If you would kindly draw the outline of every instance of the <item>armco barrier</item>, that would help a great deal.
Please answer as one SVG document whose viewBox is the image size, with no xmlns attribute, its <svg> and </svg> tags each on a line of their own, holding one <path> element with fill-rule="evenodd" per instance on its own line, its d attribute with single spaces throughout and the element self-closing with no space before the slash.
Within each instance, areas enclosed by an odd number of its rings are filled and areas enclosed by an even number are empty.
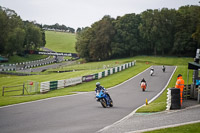
<svg viewBox="0 0 200 133">
<path fill-rule="evenodd" d="M 62 88 L 73 85 L 77 84 L 82 83 L 82 77 L 78 77 L 74 78 L 62 80 L 55 81 L 41 82 L 41 87 L 40 92 L 43 93 L 53 90 Z"/>
<path fill-rule="evenodd" d="M 41 87 L 40 92 L 43 93 L 50 91 L 50 82 L 48 81 L 46 82 L 41 82 L 41 85 L 40 89 Z"/>
<path fill-rule="evenodd" d="M 108 70 L 105 70 L 105 77 L 108 76 Z"/>
<path fill-rule="evenodd" d="M 88 75 L 80 77 L 73 78 L 69 79 L 54 81 L 41 82 L 41 87 L 40 92 L 43 93 L 53 90 L 67 87 L 72 85 L 79 84 L 83 82 L 88 82 L 93 80 L 102 78 L 110 75 L 121 71 L 125 69 L 135 65 L 135 62 L 129 62 L 131 63 L 127 63 L 117 67 L 112 68 L 108 70 L 105 70 L 105 71 L 90 75 Z"/>
<path fill-rule="evenodd" d="M 14 71 L 21 70 L 34 67 L 39 66 L 40 66 L 53 63 L 55 60 L 55 59 L 48 57 L 45 59 L 43 59 L 35 61 L 24 62 L 13 64 L 6 64 L 0 65 L 0 71 Z M 44 62 L 45 60 L 45 64 Z M 34 64 L 31 64 L 32 63 Z"/>
<path fill-rule="evenodd" d="M 57 89 L 58 81 L 50 81 L 50 90 L 53 90 Z"/>
<path fill-rule="evenodd" d="M 94 80 L 94 75 L 86 75 L 88 76 L 83 76 L 82 78 L 82 82 L 88 82 Z"/>
<path fill-rule="evenodd" d="M 77 78 L 73 78 L 64 80 L 64 87 L 70 86 L 73 85 L 82 83 L 82 77 L 75 77 Z"/>
</svg>

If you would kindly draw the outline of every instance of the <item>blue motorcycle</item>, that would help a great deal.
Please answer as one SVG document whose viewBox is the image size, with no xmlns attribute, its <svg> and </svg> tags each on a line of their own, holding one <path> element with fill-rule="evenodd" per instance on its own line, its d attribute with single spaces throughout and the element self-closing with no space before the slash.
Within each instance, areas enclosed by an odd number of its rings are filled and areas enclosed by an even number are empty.
<svg viewBox="0 0 200 133">
<path fill-rule="evenodd" d="M 109 95 L 108 94 L 103 91 L 105 90 L 99 90 L 101 91 L 97 91 L 96 96 L 97 101 L 101 103 L 101 105 L 105 108 L 111 106 L 109 107 L 113 107 L 113 102 Z"/>
</svg>

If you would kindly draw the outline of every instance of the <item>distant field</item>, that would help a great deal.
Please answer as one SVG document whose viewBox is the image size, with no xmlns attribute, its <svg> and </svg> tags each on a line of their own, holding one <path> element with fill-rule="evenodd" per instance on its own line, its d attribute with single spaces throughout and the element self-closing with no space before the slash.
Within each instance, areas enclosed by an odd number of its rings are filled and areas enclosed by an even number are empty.
<svg viewBox="0 0 200 133">
<path fill-rule="evenodd" d="M 75 49 L 76 35 L 71 33 L 58 32 L 52 31 L 45 31 L 46 39 L 46 43 L 45 47 L 57 52 L 75 53 L 76 53 Z"/>
</svg>

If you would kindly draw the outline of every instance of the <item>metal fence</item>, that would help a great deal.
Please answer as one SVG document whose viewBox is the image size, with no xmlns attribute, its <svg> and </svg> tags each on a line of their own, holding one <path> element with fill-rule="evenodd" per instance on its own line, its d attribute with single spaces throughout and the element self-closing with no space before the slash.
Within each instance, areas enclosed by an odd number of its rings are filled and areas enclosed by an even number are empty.
<svg viewBox="0 0 200 133">
<path fill-rule="evenodd" d="M 2 96 L 4 96 L 6 92 L 7 93 L 11 93 L 11 95 L 20 95 L 15 93 L 13 92 L 20 92 L 21 90 L 22 94 L 21 95 L 24 95 L 25 88 L 25 84 L 21 85 L 11 86 L 3 86 L 2 92 Z"/>
<path fill-rule="evenodd" d="M 5 94 L 11 96 L 25 95 L 29 95 L 37 93 L 40 91 L 39 88 L 39 82 L 28 80 L 29 81 L 25 82 L 21 85 L 7 86 L 3 86 L 2 92 L 2 96 L 5 96 Z"/>
</svg>

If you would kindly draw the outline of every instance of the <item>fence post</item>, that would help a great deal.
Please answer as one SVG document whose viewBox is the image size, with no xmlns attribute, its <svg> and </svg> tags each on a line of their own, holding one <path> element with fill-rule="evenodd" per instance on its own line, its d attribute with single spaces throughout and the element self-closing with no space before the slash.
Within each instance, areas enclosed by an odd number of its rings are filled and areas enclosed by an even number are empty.
<svg viewBox="0 0 200 133">
<path fill-rule="evenodd" d="M 24 96 L 24 88 L 25 86 L 23 82 L 23 88 L 22 93 Z"/>
<path fill-rule="evenodd" d="M 4 86 L 2 92 L 3 90 L 2 95 L 3 97 L 4 95 Z"/>
</svg>

